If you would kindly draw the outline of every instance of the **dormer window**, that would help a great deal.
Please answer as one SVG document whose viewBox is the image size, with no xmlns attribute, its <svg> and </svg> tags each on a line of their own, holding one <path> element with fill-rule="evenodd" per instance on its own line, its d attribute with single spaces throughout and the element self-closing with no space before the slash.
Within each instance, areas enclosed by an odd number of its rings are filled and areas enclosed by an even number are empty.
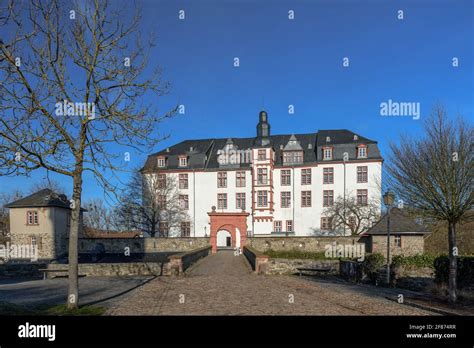
<svg viewBox="0 0 474 348">
<path fill-rule="evenodd" d="M 303 163 L 303 151 L 285 151 L 283 154 L 283 164 L 296 164 Z"/>
<path fill-rule="evenodd" d="M 357 148 L 357 157 L 360 158 L 367 158 L 367 146 L 365 145 L 359 145 Z"/>
<path fill-rule="evenodd" d="M 353 139 L 355 141 L 359 140 L 358 139 L 358 135 L 354 134 Z"/>
<path fill-rule="evenodd" d="M 333 156 L 333 151 L 332 147 L 323 147 L 323 160 L 332 160 Z"/>
<path fill-rule="evenodd" d="M 179 159 L 179 166 L 182 167 L 186 167 L 187 165 L 187 157 L 185 156 L 180 156 Z"/>
<path fill-rule="evenodd" d="M 166 158 L 164 157 L 158 157 L 158 167 L 163 168 L 166 166 Z"/>
<path fill-rule="evenodd" d="M 331 139 L 328 135 L 326 138 L 326 142 L 328 143 L 331 142 Z"/>
</svg>

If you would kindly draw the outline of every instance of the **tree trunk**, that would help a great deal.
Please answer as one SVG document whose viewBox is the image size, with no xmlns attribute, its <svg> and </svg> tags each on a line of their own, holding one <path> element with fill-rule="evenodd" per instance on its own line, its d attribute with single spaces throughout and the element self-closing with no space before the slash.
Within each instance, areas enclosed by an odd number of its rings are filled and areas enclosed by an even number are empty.
<svg viewBox="0 0 474 348">
<path fill-rule="evenodd" d="M 71 214 L 71 222 L 69 238 L 69 284 L 67 305 L 68 309 L 74 309 L 78 308 L 78 302 L 79 298 L 78 289 L 78 239 L 80 224 L 81 205 L 82 185 L 82 171 L 77 171 L 73 178 L 73 193 L 71 205 L 72 209 Z"/>
<path fill-rule="evenodd" d="M 449 300 L 450 303 L 455 303 L 457 300 L 457 255 L 458 255 L 456 243 L 456 227 L 455 223 L 449 222 L 448 232 L 449 248 L 449 278 L 448 282 Z"/>
</svg>

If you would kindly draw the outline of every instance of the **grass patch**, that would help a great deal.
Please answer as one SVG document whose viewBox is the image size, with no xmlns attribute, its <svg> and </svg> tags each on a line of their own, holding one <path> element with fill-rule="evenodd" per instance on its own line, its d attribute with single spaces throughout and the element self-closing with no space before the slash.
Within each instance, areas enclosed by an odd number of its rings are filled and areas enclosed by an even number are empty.
<svg viewBox="0 0 474 348">
<path fill-rule="evenodd" d="M 61 316 L 65 315 L 76 316 L 99 316 L 105 313 L 106 308 L 97 306 L 82 306 L 75 310 L 69 310 L 66 305 L 57 305 L 53 306 L 47 305 L 42 305 L 35 308 L 29 308 L 25 306 L 15 304 L 7 302 L 0 302 L 0 315 L 12 316 L 19 315 L 42 315 Z"/>
<path fill-rule="evenodd" d="M 64 315 L 79 316 L 99 316 L 105 313 L 106 308 L 97 306 L 82 306 L 77 309 L 71 310 L 67 308 L 67 305 L 62 304 L 43 309 L 41 314 L 48 315 L 55 315 L 60 316 Z"/>
<path fill-rule="evenodd" d="M 329 259 L 325 256 L 325 252 L 313 252 L 297 250 L 295 249 L 286 251 L 277 251 L 270 249 L 264 252 L 264 254 L 272 258 L 293 259 L 306 259 L 321 260 L 325 260 Z"/>
</svg>

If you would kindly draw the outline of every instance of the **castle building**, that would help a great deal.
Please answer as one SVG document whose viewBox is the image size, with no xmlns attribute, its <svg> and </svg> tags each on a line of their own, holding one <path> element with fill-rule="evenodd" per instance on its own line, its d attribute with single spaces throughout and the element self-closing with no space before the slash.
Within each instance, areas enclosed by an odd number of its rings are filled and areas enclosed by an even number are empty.
<svg viewBox="0 0 474 348">
<path fill-rule="evenodd" d="M 348 130 L 320 130 L 314 133 L 281 135 L 272 135 L 267 111 L 260 111 L 255 138 L 225 138 L 186 140 L 149 156 L 142 170 L 143 176 L 164 181 L 172 177 L 179 187 L 179 199 L 188 213 L 187 218 L 177 226 L 170 227 L 165 220 L 160 223 L 160 229 L 173 229 L 169 235 L 181 236 L 210 237 L 213 250 L 219 247 L 240 247 L 244 245 L 248 236 L 308 236 L 322 234 L 331 229 L 331 221 L 324 213 L 326 208 L 332 205 L 338 197 L 354 197 L 358 204 L 365 205 L 372 201 L 379 201 L 381 194 L 381 169 L 383 161 L 376 142 Z"/>
</svg>

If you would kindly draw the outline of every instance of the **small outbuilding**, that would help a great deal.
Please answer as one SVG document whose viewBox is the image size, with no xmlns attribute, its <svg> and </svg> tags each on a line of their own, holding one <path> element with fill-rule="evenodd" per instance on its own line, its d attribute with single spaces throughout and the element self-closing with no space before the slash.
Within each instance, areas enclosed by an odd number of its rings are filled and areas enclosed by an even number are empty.
<svg viewBox="0 0 474 348">
<path fill-rule="evenodd" d="M 415 217 L 404 210 L 395 207 L 390 210 L 390 251 L 391 255 L 399 255 L 410 256 L 424 253 L 424 246 L 425 238 L 430 234 L 430 230 L 421 218 Z M 380 220 L 367 231 L 363 235 L 368 237 L 368 251 L 372 253 L 380 253 L 386 256 L 387 250 L 387 223 L 388 217 L 386 213 Z"/>
</svg>

